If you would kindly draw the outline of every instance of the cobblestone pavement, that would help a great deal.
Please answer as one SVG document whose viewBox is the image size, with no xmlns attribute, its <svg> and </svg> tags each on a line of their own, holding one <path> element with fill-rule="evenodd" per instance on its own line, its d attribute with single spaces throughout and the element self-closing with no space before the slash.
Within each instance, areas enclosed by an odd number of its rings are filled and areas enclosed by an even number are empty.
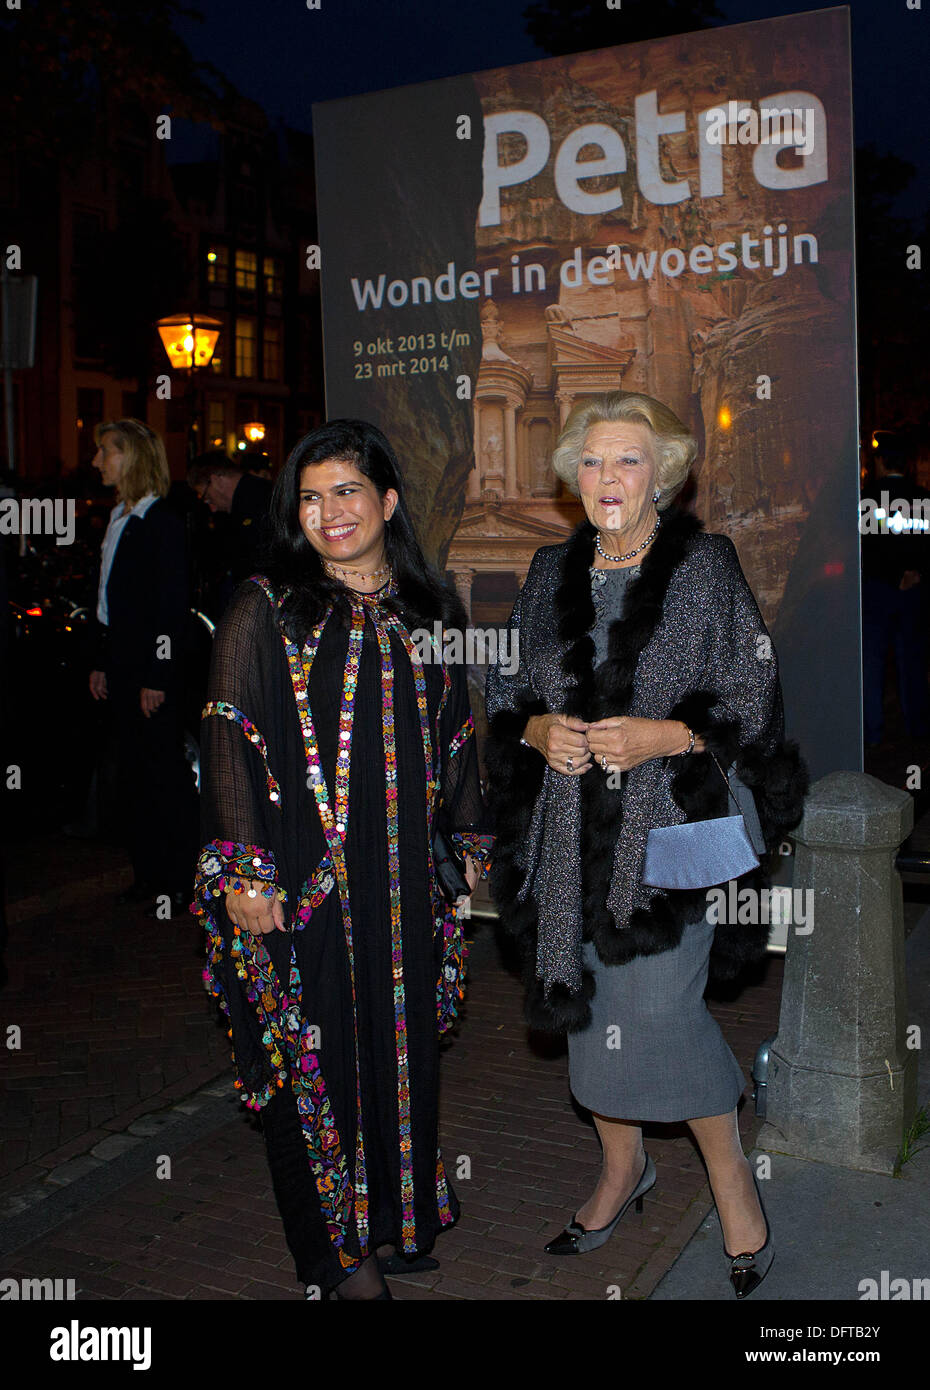
<svg viewBox="0 0 930 1390">
<path fill-rule="evenodd" d="M 276 1213 L 258 1123 L 238 1103 L 232 1088 L 226 1037 L 202 988 L 199 929 L 191 918 L 161 923 L 111 904 L 126 876 L 115 853 L 93 850 L 97 875 L 91 883 L 65 875 L 42 896 L 15 899 L 11 914 L 10 985 L 0 998 L 2 1021 L 22 1028 L 22 1050 L 3 1052 L 4 1185 L 0 1211 L 0 1276 L 74 1279 L 77 1299 L 301 1299 Z M 464 1209 L 460 1222 L 437 1242 L 438 1271 L 391 1281 L 397 1299 L 562 1299 L 646 1298 L 676 1258 L 711 1206 L 703 1166 L 684 1126 L 647 1126 L 645 1136 L 659 1174 L 641 1217 L 630 1211 L 607 1246 L 578 1259 L 556 1260 L 541 1252 L 595 1184 L 600 1150 L 591 1122 L 570 1100 L 565 1047 L 557 1040 L 529 1037 L 522 1021 L 519 983 L 502 963 L 491 924 L 475 922 L 469 995 L 460 1026 L 443 1053 L 442 1144 L 450 1174 L 470 1162 L 470 1177 L 453 1179 Z M 731 1001 L 710 1004 L 748 1078 L 757 1044 L 776 1030 L 783 961 L 772 956 L 765 978 Z M 758 1127 L 748 1094 L 740 1123 L 747 1151 Z"/>
<path fill-rule="evenodd" d="M 6 1196 L 23 1183 L 41 1178 L 126 1126 L 145 1111 L 186 1095 L 217 1074 L 228 1056 L 225 1034 L 216 1020 L 201 981 L 201 943 L 194 919 L 186 912 L 169 921 L 149 920 L 139 908 L 117 905 L 117 895 L 131 880 L 122 854 L 105 847 L 57 840 L 53 848 L 54 865 L 39 864 L 36 844 L 21 846 L 10 864 L 9 942 L 6 957 L 10 980 L 0 997 L 0 1024 L 20 1029 L 20 1048 L 3 1048 L 0 1106 L 0 1176 Z"/>
</svg>

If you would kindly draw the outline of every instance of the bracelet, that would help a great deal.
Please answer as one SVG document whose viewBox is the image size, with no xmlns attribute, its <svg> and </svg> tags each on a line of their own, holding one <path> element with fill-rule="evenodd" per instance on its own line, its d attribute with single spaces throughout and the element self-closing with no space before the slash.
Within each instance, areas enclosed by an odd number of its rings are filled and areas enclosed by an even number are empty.
<svg viewBox="0 0 930 1390">
<path fill-rule="evenodd" d="M 691 753 L 693 749 L 695 741 L 695 735 L 692 729 L 685 724 L 684 726 L 689 736 L 689 743 L 687 748 L 681 752 L 680 756 L 685 756 Z M 683 723 L 685 721 L 679 721 Z"/>
<path fill-rule="evenodd" d="M 257 897 L 260 893 L 263 897 L 272 898 L 279 894 L 274 883 L 257 880 L 244 880 L 240 878 L 230 878 L 226 890 L 238 895 L 244 892 L 251 898 Z M 259 889 L 254 888 L 256 881 L 260 884 Z"/>
</svg>

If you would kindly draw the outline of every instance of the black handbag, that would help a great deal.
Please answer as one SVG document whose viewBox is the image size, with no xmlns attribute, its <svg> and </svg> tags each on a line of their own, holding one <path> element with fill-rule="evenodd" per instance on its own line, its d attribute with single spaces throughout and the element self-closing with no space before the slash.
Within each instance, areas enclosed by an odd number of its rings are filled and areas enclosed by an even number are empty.
<svg viewBox="0 0 930 1390">
<path fill-rule="evenodd" d="M 458 854 L 450 838 L 437 828 L 433 832 L 432 848 L 438 883 L 441 891 L 448 902 L 453 905 L 460 897 L 469 895 L 471 890 L 464 872 L 465 864 L 464 855 Z"/>
</svg>

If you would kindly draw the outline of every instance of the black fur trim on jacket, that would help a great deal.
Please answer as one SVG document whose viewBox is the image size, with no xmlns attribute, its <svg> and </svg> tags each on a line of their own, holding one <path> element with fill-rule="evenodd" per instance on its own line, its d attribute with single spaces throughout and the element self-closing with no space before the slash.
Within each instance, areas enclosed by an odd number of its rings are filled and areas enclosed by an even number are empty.
<svg viewBox="0 0 930 1390">
<path fill-rule="evenodd" d="M 566 704 L 568 713 L 595 720 L 623 713 L 629 707 L 638 660 L 661 620 L 664 599 L 674 569 L 685 557 L 690 539 L 702 529 L 700 521 L 688 514 L 672 512 L 664 519 L 660 532 L 642 563 L 640 575 L 628 585 L 627 617 L 610 624 L 607 659 L 595 672 L 592 664 L 593 640 L 587 631 L 595 621 L 589 569 L 593 559 L 595 529 L 588 521 L 581 524 L 567 545 L 562 578 L 555 600 L 560 639 L 571 642 L 561 662 L 564 673 L 575 681 Z M 637 955 L 659 953 L 677 945 L 688 913 L 700 913 L 703 893 L 677 895 L 677 903 L 665 898 L 632 915 L 628 928 L 619 933 L 607 905 L 613 866 L 613 856 L 622 821 L 622 800 L 602 777 L 583 777 L 581 787 L 582 842 L 581 847 L 584 925 L 583 938 L 592 941 L 602 962 L 609 965 L 624 963 Z"/>
<path fill-rule="evenodd" d="M 595 992 L 595 982 L 593 972 L 583 968 L 581 989 L 574 995 L 560 982 L 551 987 L 547 1000 L 542 981 L 536 976 L 534 959 L 528 956 L 525 962 L 523 980 L 526 993 L 524 1011 L 525 1017 L 531 1028 L 540 1031 L 573 1032 L 583 1028 L 591 1021 L 590 1001 Z"/>
<path fill-rule="evenodd" d="M 762 832 L 768 851 L 776 851 L 786 833 L 798 825 L 803 809 L 803 802 L 809 789 L 809 774 L 796 740 L 785 740 L 774 753 L 767 752 L 755 744 L 745 745 L 736 758 L 736 769 L 742 780 L 752 789 Z"/>
<path fill-rule="evenodd" d="M 531 1004 L 535 977 L 535 951 L 533 947 L 537 922 L 537 909 L 531 897 L 522 902 L 517 899 L 526 877 L 515 856 L 524 839 L 534 803 L 542 787 L 545 763 L 538 753 L 520 742 L 527 720 L 533 715 L 549 712 L 545 703 L 538 698 L 519 701 L 516 710 L 502 710 L 491 719 L 484 749 L 488 788 L 488 801 L 492 811 L 495 846 L 489 874 L 489 887 L 495 902 L 508 904 L 505 920 L 506 929 L 519 943 L 524 962 L 524 983 L 526 991 L 526 1019 L 535 1028 L 554 1026 L 533 1020 L 539 1009 Z"/>
<path fill-rule="evenodd" d="M 629 583 L 626 616 L 611 623 L 606 661 L 594 672 L 592 629 L 595 619 L 589 571 L 593 559 L 595 528 L 584 520 L 564 545 L 554 606 L 563 653 L 560 667 L 570 682 L 562 710 L 590 721 L 625 713 L 629 707 L 638 660 L 662 620 L 664 601 L 676 566 L 681 563 L 703 523 L 689 514 L 670 508 L 636 578 Z M 489 797 L 496 817 L 497 843 L 489 882 L 507 930 L 518 939 L 525 959 L 526 1017 L 533 1027 L 570 1032 L 588 1025 L 594 978 L 585 970 L 581 990 L 574 996 L 562 985 L 545 993 L 535 971 L 538 912 L 531 895 L 518 901 L 526 876 L 514 857 L 525 836 L 543 777 L 543 759 L 518 743 L 529 714 L 548 712 L 543 700 L 524 700 L 516 710 L 499 711 L 490 722 L 486 751 Z M 714 751 L 725 769 L 734 760 L 740 777 L 753 788 L 766 845 L 771 851 L 800 818 L 809 780 L 795 742 L 784 742 L 772 753 L 750 745 L 740 748 L 739 722 L 709 718 L 719 696 L 711 689 L 691 692 L 666 717 L 682 720 L 703 735 L 708 751 L 682 759 L 672 781 L 672 797 L 692 821 L 726 814 L 727 790 L 710 754 Z M 621 827 L 622 802 L 603 777 L 581 778 L 583 932 L 605 964 L 621 964 L 637 956 L 657 954 L 678 946 L 684 924 L 701 916 L 707 906 L 706 890 L 660 891 L 645 908 L 634 910 L 625 929 L 619 932 L 607 905 L 615 848 Z M 764 955 L 769 927 L 718 923 L 710 958 L 711 979 L 724 981 Z M 738 880 L 737 889 L 763 887 L 765 882 L 764 866 Z"/>
</svg>

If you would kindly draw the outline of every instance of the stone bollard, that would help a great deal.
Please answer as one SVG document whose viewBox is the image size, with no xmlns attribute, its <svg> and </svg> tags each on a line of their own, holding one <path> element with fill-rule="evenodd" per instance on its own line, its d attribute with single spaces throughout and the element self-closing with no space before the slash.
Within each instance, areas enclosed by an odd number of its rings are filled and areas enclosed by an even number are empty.
<svg viewBox="0 0 930 1390">
<path fill-rule="evenodd" d="M 813 927 L 806 935 L 789 929 L 778 1033 L 770 1050 L 767 1119 L 756 1142 L 760 1148 L 859 1169 L 890 1173 L 916 1109 L 917 1052 L 906 1045 L 907 1010 L 904 971 L 903 892 L 893 859 L 914 823 L 912 797 L 865 774 L 844 772 L 827 775 L 812 786 L 801 823 L 792 836 L 797 841 L 794 888 L 813 889 Z"/>
</svg>

